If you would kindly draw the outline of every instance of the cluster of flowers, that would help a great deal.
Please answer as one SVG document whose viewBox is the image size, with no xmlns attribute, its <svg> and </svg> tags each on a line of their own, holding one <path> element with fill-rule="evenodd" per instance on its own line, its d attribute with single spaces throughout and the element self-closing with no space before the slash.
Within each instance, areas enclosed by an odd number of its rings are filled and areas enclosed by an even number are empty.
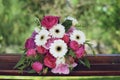
<svg viewBox="0 0 120 80">
<path fill-rule="evenodd" d="M 50 69 L 52 73 L 67 74 L 69 74 L 71 69 L 72 68 L 76 67 L 78 64 L 76 60 L 82 58 L 84 56 L 85 52 L 85 45 L 84 45 L 86 38 L 85 39 L 85 34 L 81 31 L 76 29 L 75 26 L 78 23 L 77 20 L 71 17 L 68 17 L 64 20 L 67 21 L 67 20 L 72 22 L 72 25 L 66 31 L 66 26 L 64 26 L 64 24 L 59 23 L 59 21 L 60 17 L 56 16 L 44 16 L 42 20 L 41 21 L 41 29 L 39 28 L 35 28 L 34 32 L 32 33 L 31 37 L 26 40 L 25 45 L 26 53 L 26 57 L 31 57 L 35 58 L 37 56 L 41 57 L 38 60 L 34 60 L 30 65 L 33 70 L 38 73 L 42 72 L 45 67 L 46 69 L 46 67 Z M 70 51 L 74 52 L 72 53 L 72 55 Z"/>
</svg>

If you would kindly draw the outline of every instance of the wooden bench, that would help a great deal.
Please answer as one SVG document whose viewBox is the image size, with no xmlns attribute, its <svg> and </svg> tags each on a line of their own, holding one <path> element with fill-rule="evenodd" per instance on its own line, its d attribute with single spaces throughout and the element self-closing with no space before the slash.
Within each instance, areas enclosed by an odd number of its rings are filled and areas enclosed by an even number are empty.
<svg viewBox="0 0 120 80">
<path fill-rule="evenodd" d="M 89 59 L 91 66 L 91 68 L 90 69 L 82 65 L 78 65 L 69 75 L 64 75 L 54 74 L 49 71 L 46 75 L 41 75 L 44 76 L 109 76 L 113 75 L 111 76 L 116 76 L 120 75 L 120 54 L 114 54 L 108 55 L 104 54 L 100 54 L 95 56 L 91 55 L 87 55 L 88 60 Z M 19 55 L 15 54 L 1 54 L 0 57 L 0 75 L 12 75 L 27 76 L 38 76 L 38 74 L 34 74 L 28 73 L 25 69 L 22 74 L 20 73 L 19 72 L 16 68 L 16 70 L 14 69 L 13 68 L 19 60 L 21 56 L 19 53 Z"/>
</svg>

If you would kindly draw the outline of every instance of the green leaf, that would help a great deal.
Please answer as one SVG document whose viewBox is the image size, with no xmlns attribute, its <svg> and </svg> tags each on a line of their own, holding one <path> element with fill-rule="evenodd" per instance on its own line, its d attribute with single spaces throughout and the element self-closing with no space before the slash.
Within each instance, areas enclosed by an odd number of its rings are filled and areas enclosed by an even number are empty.
<svg viewBox="0 0 120 80">
<path fill-rule="evenodd" d="M 46 74 L 48 71 L 48 67 L 47 66 L 44 70 L 43 68 L 43 74 Z"/>
<path fill-rule="evenodd" d="M 28 71 L 28 73 L 35 73 L 37 72 L 33 70 L 29 70 L 31 71 Z"/>
<path fill-rule="evenodd" d="M 84 58 L 85 65 L 89 68 L 90 68 L 90 63 L 88 59 L 86 58 Z"/>
<path fill-rule="evenodd" d="M 87 41 L 83 44 L 87 44 L 90 48 L 92 50 L 94 57 L 96 55 L 91 43 L 88 42 L 90 41 Z"/>
<path fill-rule="evenodd" d="M 89 68 L 90 68 L 90 64 L 88 59 L 87 58 L 83 58 L 83 60 L 80 60 L 79 58 L 79 62 L 85 66 Z"/>
<path fill-rule="evenodd" d="M 14 69 L 22 65 L 23 64 L 24 64 L 25 59 L 25 55 L 22 55 L 19 61 L 14 67 Z"/>
<path fill-rule="evenodd" d="M 79 62 L 85 66 L 85 63 L 80 59 L 79 58 Z"/>
<path fill-rule="evenodd" d="M 73 49 L 72 51 L 70 48 L 68 53 L 73 57 L 76 58 L 76 56 L 74 52 L 73 53 Z"/>
<path fill-rule="evenodd" d="M 39 18 L 35 17 L 35 22 L 39 27 L 41 24 Z"/>
<path fill-rule="evenodd" d="M 27 67 L 27 63 L 25 66 L 25 64 L 19 67 L 17 68 L 21 70 L 22 70 Z"/>
<path fill-rule="evenodd" d="M 70 20 L 66 20 L 62 23 L 63 27 L 64 25 L 65 27 L 66 32 L 72 25 L 72 21 Z"/>
</svg>

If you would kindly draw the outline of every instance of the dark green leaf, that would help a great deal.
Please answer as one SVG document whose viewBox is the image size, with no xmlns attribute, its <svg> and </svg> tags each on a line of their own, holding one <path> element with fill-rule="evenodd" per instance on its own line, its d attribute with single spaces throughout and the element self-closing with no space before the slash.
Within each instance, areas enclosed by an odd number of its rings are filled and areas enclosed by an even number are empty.
<svg viewBox="0 0 120 80">
<path fill-rule="evenodd" d="M 84 58 L 84 62 L 87 67 L 90 68 L 90 63 L 88 59 L 86 58 Z"/>
<path fill-rule="evenodd" d="M 31 71 L 28 71 L 28 73 L 35 73 L 37 72 L 33 70 L 29 70 Z"/>
<path fill-rule="evenodd" d="M 19 61 L 14 67 L 14 69 L 18 67 L 24 63 L 25 59 L 25 55 L 22 55 L 20 60 Z"/>
<path fill-rule="evenodd" d="M 81 60 L 79 58 L 79 62 L 85 66 L 85 63 Z"/>
<path fill-rule="evenodd" d="M 69 49 L 69 53 L 72 57 L 76 58 L 76 56 L 74 52 L 72 51 L 74 50 Z"/>
<path fill-rule="evenodd" d="M 19 67 L 17 68 L 21 70 L 22 70 L 28 66 L 24 64 L 25 65 L 23 65 Z"/>
<path fill-rule="evenodd" d="M 89 68 L 90 68 L 90 64 L 88 59 L 87 58 L 83 58 L 83 60 L 80 60 L 79 58 L 79 62 L 85 66 Z"/>
<path fill-rule="evenodd" d="M 62 23 L 63 27 L 64 25 L 65 27 L 66 32 L 72 25 L 72 21 L 70 20 L 66 20 Z"/>
<path fill-rule="evenodd" d="M 46 74 L 48 71 L 48 67 L 47 66 L 44 70 L 43 68 L 43 74 Z"/>
<path fill-rule="evenodd" d="M 35 17 L 35 23 L 38 24 L 36 25 L 40 27 L 41 24 L 39 18 Z"/>
<path fill-rule="evenodd" d="M 94 57 L 96 55 L 91 43 L 88 42 L 90 41 L 87 41 L 83 44 L 87 44 L 90 48 L 92 50 Z"/>
</svg>

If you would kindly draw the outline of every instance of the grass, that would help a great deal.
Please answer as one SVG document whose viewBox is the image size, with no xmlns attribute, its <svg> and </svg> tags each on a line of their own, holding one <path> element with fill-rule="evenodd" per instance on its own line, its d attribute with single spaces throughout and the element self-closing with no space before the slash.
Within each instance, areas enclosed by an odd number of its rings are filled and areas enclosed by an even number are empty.
<svg viewBox="0 0 120 80">
<path fill-rule="evenodd" d="M 45 77 L 41 76 L 0 76 L 0 80 L 3 79 L 1 80 L 5 79 L 9 79 L 13 80 L 17 79 L 15 80 L 22 79 L 27 80 L 25 79 L 30 80 L 120 80 L 120 76 L 53 76 L 55 77 L 49 76 L 43 76 Z"/>
</svg>

